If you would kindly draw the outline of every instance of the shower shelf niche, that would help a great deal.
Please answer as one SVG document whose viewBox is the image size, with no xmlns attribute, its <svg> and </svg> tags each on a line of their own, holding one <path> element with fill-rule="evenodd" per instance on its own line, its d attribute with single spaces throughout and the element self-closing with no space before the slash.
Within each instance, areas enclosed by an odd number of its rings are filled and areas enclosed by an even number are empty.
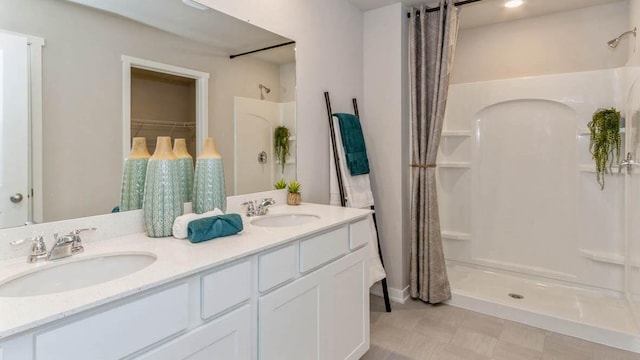
<svg viewBox="0 0 640 360">
<path fill-rule="evenodd" d="M 437 166 L 441 168 L 460 168 L 464 169 L 471 168 L 471 163 L 469 162 L 455 162 L 451 161 L 449 162 L 441 162 L 437 163 Z"/>
<path fill-rule="evenodd" d="M 579 128 L 577 132 L 578 135 L 590 135 L 590 130 L 587 128 Z M 620 131 L 621 134 L 625 133 L 625 128 L 621 128 Z"/>
<path fill-rule="evenodd" d="M 472 132 L 471 131 L 461 130 L 456 130 L 452 131 L 443 131 L 441 135 L 441 136 L 446 137 L 470 137 L 472 136 Z"/>
<path fill-rule="evenodd" d="M 441 231 L 441 237 L 444 239 L 462 241 L 470 241 L 471 239 L 471 234 L 467 233 L 451 231 Z"/>
<path fill-rule="evenodd" d="M 594 173 L 596 172 L 595 165 L 579 165 L 579 171 L 582 172 L 590 172 Z M 621 172 L 619 174 L 618 170 L 619 166 L 615 165 L 610 169 L 612 169 L 611 173 L 607 175 L 622 175 L 625 173 Z"/>
<path fill-rule="evenodd" d="M 579 249 L 582 256 L 593 261 L 607 263 L 617 265 L 624 266 L 624 256 L 620 254 L 599 251 L 587 249 Z"/>
</svg>

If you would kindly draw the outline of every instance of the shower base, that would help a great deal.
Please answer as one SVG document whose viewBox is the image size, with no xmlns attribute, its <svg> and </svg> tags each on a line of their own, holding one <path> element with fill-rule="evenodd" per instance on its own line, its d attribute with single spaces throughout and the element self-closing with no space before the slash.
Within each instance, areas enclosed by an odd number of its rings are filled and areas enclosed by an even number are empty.
<svg viewBox="0 0 640 360">
<path fill-rule="evenodd" d="M 623 296 L 614 292 L 606 292 L 531 278 L 522 275 L 484 268 L 467 266 L 456 262 L 448 262 L 447 269 L 453 297 L 447 304 L 522 323 L 547 330 L 635 352 L 640 353 L 640 331 L 635 323 L 630 309 Z"/>
</svg>

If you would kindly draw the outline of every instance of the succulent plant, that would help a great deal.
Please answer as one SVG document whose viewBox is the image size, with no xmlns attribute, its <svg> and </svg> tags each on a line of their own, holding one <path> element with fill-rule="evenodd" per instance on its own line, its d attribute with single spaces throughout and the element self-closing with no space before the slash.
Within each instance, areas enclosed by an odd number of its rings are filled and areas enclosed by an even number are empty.
<svg viewBox="0 0 640 360">
<path fill-rule="evenodd" d="M 274 184 L 274 188 L 279 190 L 280 189 L 285 189 L 287 187 L 287 183 L 284 179 L 280 179 L 279 181 Z"/>
<path fill-rule="evenodd" d="M 301 185 L 298 181 L 294 180 L 290 182 L 288 186 L 288 192 L 294 194 L 299 194 Z"/>
</svg>

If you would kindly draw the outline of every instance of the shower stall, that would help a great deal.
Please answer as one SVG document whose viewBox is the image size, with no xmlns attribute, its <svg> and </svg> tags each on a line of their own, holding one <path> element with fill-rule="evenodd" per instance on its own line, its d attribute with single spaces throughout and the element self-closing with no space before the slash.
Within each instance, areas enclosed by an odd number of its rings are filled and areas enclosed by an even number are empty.
<svg viewBox="0 0 640 360">
<path fill-rule="evenodd" d="M 640 67 L 621 68 L 455 84 L 450 86 L 446 117 L 438 159 L 439 200 L 443 243 L 453 295 L 452 304 L 530 324 L 550 330 L 638 352 L 640 347 L 640 167 L 633 161 L 622 166 L 615 162 L 602 191 L 596 180 L 595 167 L 589 151 L 590 136 L 587 125 L 596 109 L 616 107 L 623 118 L 621 126 L 624 141 L 620 162 L 629 153 L 632 160 L 639 159 Z"/>
</svg>

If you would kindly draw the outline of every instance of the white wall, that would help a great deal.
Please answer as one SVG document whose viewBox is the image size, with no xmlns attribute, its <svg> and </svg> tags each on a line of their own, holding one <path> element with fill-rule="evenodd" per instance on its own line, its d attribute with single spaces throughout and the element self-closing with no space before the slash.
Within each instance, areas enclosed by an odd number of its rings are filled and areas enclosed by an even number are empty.
<svg viewBox="0 0 640 360">
<path fill-rule="evenodd" d="M 405 289 L 409 283 L 409 260 L 410 240 L 409 223 L 410 203 L 408 197 L 409 192 L 408 141 L 409 128 L 408 105 L 406 40 L 407 18 L 401 4 L 399 3 L 366 12 L 364 16 L 364 106 L 360 109 L 371 169 L 371 176 L 381 243 L 391 294 L 394 298 L 403 298 Z"/>
<path fill-rule="evenodd" d="M 459 33 L 451 83 L 459 83 L 538 75 L 573 72 L 619 67 L 626 63 L 629 40 L 621 41 L 617 49 L 610 49 L 605 43 L 629 28 L 628 1 L 619 1 L 613 3 L 549 15 L 461 30 Z M 465 15 L 463 7 L 461 13 L 462 19 Z"/>
<path fill-rule="evenodd" d="M 258 0 L 198 0 L 210 7 L 292 39 L 296 41 L 297 95 L 296 99 L 298 127 L 297 136 L 298 145 L 297 160 L 298 178 L 303 187 L 303 201 L 322 203 L 329 203 L 329 141 L 328 120 L 323 95 L 324 90 L 330 92 L 333 110 L 337 112 L 346 112 L 351 110 L 351 98 L 363 99 L 362 46 L 363 23 L 361 11 L 345 0 L 272 0 L 268 1 Z"/>
</svg>

